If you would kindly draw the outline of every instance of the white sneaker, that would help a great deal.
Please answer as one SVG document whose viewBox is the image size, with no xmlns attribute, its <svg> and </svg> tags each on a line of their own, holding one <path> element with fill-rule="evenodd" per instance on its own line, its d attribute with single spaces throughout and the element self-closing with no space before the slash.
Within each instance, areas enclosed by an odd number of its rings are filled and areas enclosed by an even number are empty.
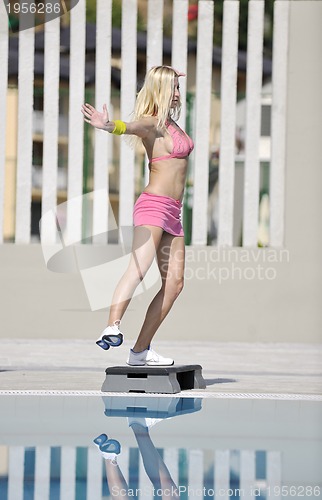
<svg viewBox="0 0 322 500">
<path fill-rule="evenodd" d="M 170 358 L 165 358 L 157 354 L 153 349 L 150 348 L 137 353 L 130 349 L 130 353 L 127 362 L 128 365 L 133 366 L 170 366 L 174 364 L 174 360 Z"/>
<path fill-rule="evenodd" d="M 120 321 L 118 320 L 111 325 L 106 327 L 103 331 L 100 337 L 97 339 L 96 344 L 103 349 L 107 350 L 111 347 L 116 347 L 120 346 L 123 342 L 123 335 L 119 329 Z"/>
</svg>

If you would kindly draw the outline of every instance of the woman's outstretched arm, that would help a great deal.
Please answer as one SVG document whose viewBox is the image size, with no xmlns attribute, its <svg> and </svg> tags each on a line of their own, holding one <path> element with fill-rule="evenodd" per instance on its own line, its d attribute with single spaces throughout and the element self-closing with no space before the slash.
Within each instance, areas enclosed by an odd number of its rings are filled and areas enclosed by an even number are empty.
<svg viewBox="0 0 322 500">
<path fill-rule="evenodd" d="M 84 116 L 84 120 L 91 125 L 96 128 L 104 130 L 110 133 L 113 133 L 116 124 L 115 121 L 110 121 L 108 112 L 106 104 L 103 105 L 103 111 L 101 112 L 97 111 L 94 107 L 87 103 L 82 106 L 81 111 Z M 151 131 L 156 128 L 156 118 L 151 116 L 152 117 L 145 117 L 139 120 L 131 122 L 123 122 L 126 128 L 123 133 L 137 136 L 141 138 L 146 138 Z"/>
</svg>

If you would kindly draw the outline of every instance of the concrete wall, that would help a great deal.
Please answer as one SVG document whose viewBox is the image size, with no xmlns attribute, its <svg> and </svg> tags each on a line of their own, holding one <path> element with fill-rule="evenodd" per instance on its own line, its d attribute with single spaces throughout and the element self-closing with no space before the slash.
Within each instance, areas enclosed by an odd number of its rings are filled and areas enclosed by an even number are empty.
<svg viewBox="0 0 322 500">
<path fill-rule="evenodd" d="M 322 3 L 313 1 L 292 1 L 291 10 L 288 97 L 288 116 L 286 174 L 286 228 L 285 249 L 280 251 L 271 249 L 222 249 L 198 247 L 187 249 L 186 286 L 169 316 L 160 329 L 158 338 L 181 340 L 189 339 L 225 341 L 320 342 L 322 329 L 321 306 L 322 270 L 320 254 L 322 246 L 321 226 L 322 200 L 321 194 L 322 178 L 321 158 L 322 116 L 322 60 L 319 53 L 322 43 Z M 46 269 L 39 245 L 4 245 L 0 247 L 1 317 L 0 337 L 5 337 L 95 338 L 105 324 L 107 313 L 103 310 L 91 312 L 80 274 L 55 274 Z M 123 322 L 123 329 L 129 339 L 136 337 L 148 303 L 158 288 L 157 284 L 147 292 L 133 300 Z"/>
</svg>

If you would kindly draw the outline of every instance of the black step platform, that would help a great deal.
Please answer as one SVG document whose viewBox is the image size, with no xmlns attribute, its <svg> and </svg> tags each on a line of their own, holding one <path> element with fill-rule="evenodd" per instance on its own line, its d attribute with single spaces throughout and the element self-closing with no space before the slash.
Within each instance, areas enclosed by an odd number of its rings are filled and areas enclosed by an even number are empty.
<svg viewBox="0 0 322 500">
<path fill-rule="evenodd" d="M 206 384 L 202 376 L 202 367 L 199 365 L 176 365 L 168 367 L 126 366 L 121 366 L 109 367 L 105 370 L 106 374 L 106 378 L 102 386 L 102 392 L 153 393 L 157 393 L 174 394 L 184 390 L 195 389 L 202 389 L 206 388 Z"/>
</svg>

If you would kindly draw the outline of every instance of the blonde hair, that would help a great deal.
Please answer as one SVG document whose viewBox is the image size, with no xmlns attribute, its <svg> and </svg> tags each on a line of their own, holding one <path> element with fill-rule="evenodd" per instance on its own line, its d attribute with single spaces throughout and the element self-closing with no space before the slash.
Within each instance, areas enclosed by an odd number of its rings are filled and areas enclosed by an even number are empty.
<svg viewBox="0 0 322 500">
<path fill-rule="evenodd" d="M 177 71 L 170 67 L 166 66 L 154 66 L 147 72 L 143 86 L 137 96 L 134 112 L 134 121 L 145 116 L 155 116 L 159 119 L 157 125 L 160 129 L 165 128 L 169 116 L 176 121 L 179 118 L 181 110 L 181 103 L 180 98 L 176 107 L 177 108 L 171 108 L 171 102 L 173 98 L 174 88 L 174 80 L 178 75 Z"/>
</svg>

